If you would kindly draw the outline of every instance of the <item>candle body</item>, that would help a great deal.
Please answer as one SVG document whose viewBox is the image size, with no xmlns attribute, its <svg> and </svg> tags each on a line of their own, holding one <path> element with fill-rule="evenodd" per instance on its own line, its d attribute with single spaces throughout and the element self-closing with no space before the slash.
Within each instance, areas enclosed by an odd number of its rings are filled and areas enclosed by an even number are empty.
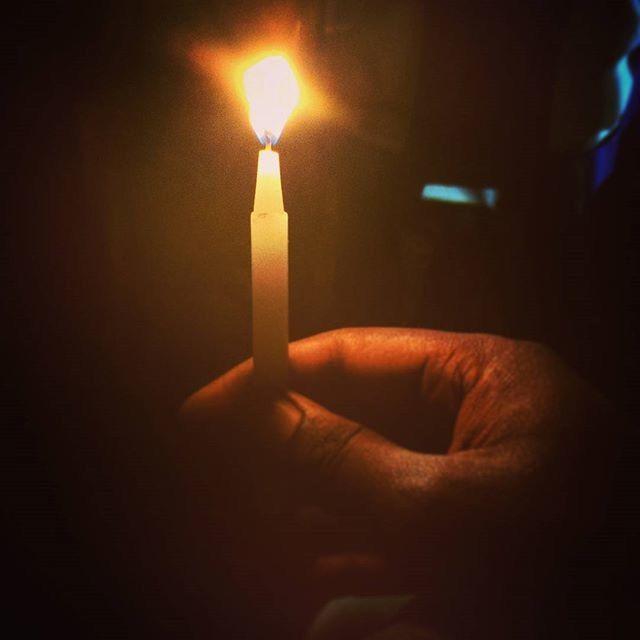
<svg viewBox="0 0 640 640">
<path fill-rule="evenodd" d="M 288 356 L 288 218 L 283 205 L 278 153 L 264 149 L 259 156 L 254 210 L 251 215 L 253 350 L 256 380 L 263 386 L 286 388 L 287 384 Z"/>
</svg>

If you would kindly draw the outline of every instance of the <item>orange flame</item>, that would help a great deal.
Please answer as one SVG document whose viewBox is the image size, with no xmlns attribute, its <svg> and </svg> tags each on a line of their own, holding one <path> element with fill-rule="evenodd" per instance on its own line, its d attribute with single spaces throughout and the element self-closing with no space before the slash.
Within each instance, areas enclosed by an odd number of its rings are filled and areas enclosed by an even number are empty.
<svg viewBox="0 0 640 640">
<path fill-rule="evenodd" d="M 249 117 L 253 128 L 262 143 L 275 143 L 279 138 L 287 120 L 298 104 L 300 97 L 300 90 L 295 74 L 287 59 L 280 55 L 272 55 L 263 59 L 246 70 L 243 77 L 246 98 L 249 105 Z"/>
</svg>

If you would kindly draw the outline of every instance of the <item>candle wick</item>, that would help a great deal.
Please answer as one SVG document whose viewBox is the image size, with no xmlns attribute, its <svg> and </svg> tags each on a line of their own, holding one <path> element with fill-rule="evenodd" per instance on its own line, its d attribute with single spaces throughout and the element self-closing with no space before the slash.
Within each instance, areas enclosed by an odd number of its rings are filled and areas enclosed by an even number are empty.
<svg viewBox="0 0 640 640">
<path fill-rule="evenodd" d="M 270 131 L 265 131 L 265 150 L 270 151 L 271 151 L 272 147 L 272 135 Z"/>
</svg>

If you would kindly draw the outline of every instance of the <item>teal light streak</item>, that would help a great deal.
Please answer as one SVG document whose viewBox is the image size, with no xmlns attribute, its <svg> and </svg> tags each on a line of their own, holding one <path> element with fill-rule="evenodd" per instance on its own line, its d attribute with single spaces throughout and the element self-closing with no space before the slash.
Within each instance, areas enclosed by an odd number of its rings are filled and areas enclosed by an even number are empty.
<svg viewBox="0 0 640 640">
<path fill-rule="evenodd" d="M 484 188 L 478 189 L 466 187 L 458 186 L 434 184 L 426 184 L 423 188 L 421 196 L 423 200 L 428 200 L 470 205 L 482 206 L 493 209 L 496 206 L 498 198 L 498 190 L 491 188 Z"/>
</svg>

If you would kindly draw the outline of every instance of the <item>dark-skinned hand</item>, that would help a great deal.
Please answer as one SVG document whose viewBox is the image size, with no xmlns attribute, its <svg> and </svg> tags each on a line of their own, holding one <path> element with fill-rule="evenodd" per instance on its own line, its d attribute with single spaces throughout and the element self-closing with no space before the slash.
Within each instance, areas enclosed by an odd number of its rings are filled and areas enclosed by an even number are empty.
<svg viewBox="0 0 640 640">
<path fill-rule="evenodd" d="M 191 396 L 181 411 L 211 475 L 209 481 L 223 487 L 230 519 L 238 528 L 239 557 L 250 566 L 263 590 L 272 583 L 291 608 L 296 606 L 296 595 L 315 603 L 336 595 L 417 592 L 437 611 L 446 610 L 451 619 L 469 609 L 505 605 L 511 590 L 543 581 L 566 551 L 597 526 L 608 479 L 615 422 L 601 397 L 545 347 L 492 336 L 392 328 L 386 329 L 342 329 L 290 344 L 290 392 L 276 394 L 254 386 L 251 360 L 245 361 Z"/>
</svg>

